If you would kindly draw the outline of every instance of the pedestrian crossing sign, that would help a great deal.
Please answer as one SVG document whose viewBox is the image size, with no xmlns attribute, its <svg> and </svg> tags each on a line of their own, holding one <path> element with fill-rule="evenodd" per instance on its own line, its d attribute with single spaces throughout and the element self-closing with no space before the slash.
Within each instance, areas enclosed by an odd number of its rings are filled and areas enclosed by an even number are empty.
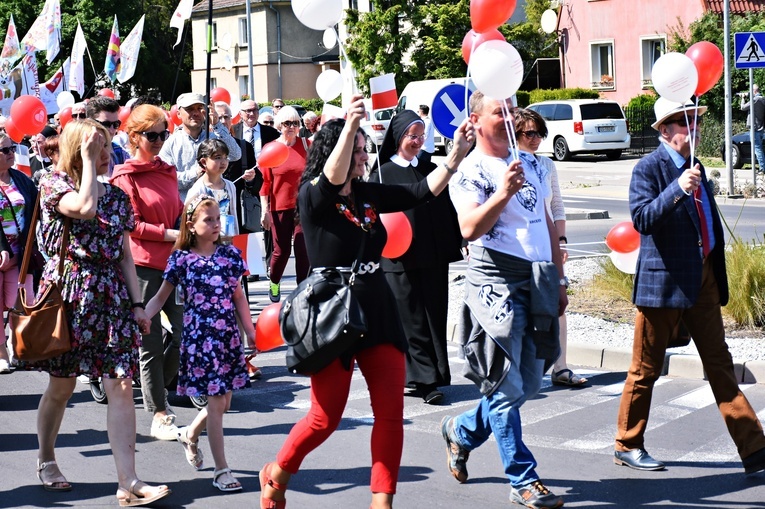
<svg viewBox="0 0 765 509">
<path fill-rule="evenodd" d="M 744 32 L 742 33 L 735 33 L 735 68 L 739 69 L 756 68 L 765 68 L 765 32 Z"/>
</svg>

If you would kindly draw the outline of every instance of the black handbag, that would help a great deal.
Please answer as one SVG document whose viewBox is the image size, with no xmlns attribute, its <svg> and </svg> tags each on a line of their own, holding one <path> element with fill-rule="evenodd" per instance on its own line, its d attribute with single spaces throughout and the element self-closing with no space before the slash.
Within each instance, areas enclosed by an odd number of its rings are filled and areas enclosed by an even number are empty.
<svg viewBox="0 0 765 509">
<path fill-rule="evenodd" d="M 281 333 L 287 346 L 286 359 L 287 368 L 293 373 L 310 374 L 320 371 L 357 343 L 367 331 L 367 322 L 363 311 L 352 290 L 366 239 L 365 233 L 357 257 L 351 269 L 333 268 L 316 268 L 307 276 L 287 298 L 281 308 L 279 317 Z"/>
</svg>

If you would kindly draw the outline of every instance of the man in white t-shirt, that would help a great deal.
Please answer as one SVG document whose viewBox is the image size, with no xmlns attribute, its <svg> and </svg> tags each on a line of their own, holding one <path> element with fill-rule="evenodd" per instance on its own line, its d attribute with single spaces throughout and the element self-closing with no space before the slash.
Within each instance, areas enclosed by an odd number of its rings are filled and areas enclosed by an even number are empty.
<svg viewBox="0 0 765 509">
<path fill-rule="evenodd" d="M 457 331 L 466 361 L 464 375 L 478 385 L 483 395 L 475 408 L 454 417 L 445 417 L 442 422 L 442 434 L 447 444 L 449 471 L 462 484 L 469 478 L 466 466 L 470 451 L 480 446 L 494 434 L 505 472 L 511 483 L 510 501 L 529 507 L 554 509 L 563 505 L 563 499 L 550 492 L 535 472 L 536 460 L 522 440 L 520 406 L 539 391 L 546 363 L 551 364 L 559 353 L 557 319 L 568 303 L 557 234 L 544 202 L 546 190 L 540 168 L 524 158 L 515 161 L 508 143 L 507 128 L 513 128 L 512 114 L 506 119 L 506 112 L 513 109 L 512 102 L 505 105 L 476 91 L 470 99 L 470 118 L 476 132 L 476 148 L 462 163 L 450 183 L 450 195 L 457 211 L 462 234 L 469 241 L 470 257 L 467 270 L 465 298 Z M 541 317 L 546 319 L 546 328 L 539 329 Z"/>
</svg>

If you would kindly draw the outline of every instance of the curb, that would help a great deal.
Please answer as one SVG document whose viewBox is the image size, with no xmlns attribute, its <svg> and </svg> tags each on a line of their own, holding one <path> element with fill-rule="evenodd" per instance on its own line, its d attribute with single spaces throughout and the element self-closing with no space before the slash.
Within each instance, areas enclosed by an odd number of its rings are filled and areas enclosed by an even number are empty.
<svg viewBox="0 0 765 509">
<path fill-rule="evenodd" d="M 609 214 L 607 210 L 580 210 L 573 212 L 566 212 L 566 220 L 570 221 L 573 220 L 602 219 L 608 219 L 610 218 Z"/>
</svg>

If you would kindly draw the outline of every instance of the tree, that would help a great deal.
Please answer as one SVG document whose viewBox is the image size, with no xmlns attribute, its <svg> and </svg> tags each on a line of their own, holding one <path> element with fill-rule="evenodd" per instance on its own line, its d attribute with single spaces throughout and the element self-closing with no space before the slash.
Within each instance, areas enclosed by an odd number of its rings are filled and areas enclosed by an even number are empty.
<svg viewBox="0 0 765 509">
<path fill-rule="evenodd" d="M 119 91 L 123 102 L 132 96 L 150 93 L 160 97 L 167 102 L 173 101 L 180 92 L 189 90 L 192 59 L 190 45 L 186 47 L 178 76 L 177 90 L 173 91 L 182 47 L 172 48 L 177 32 L 168 28 L 170 19 L 177 4 L 177 0 L 146 0 L 126 2 L 121 0 L 74 0 L 61 2 L 62 22 L 60 52 L 50 67 L 45 64 L 44 53 L 38 54 L 39 78 L 42 83 L 59 68 L 70 54 L 78 20 L 82 26 L 90 54 L 85 54 L 85 80 L 90 89 L 85 91 L 87 96 L 93 96 L 98 89 L 94 86 L 97 76 L 102 74 L 107 46 L 115 13 L 118 18 L 121 37 L 125 38 L 143 14 L 146 14 L 142 44 L 134 77 L 124 84 L 106 82 L 105 86 Z M 10 15 L 12 12 L 20 38 L 24 36 L 42 10 L 43 1 L 35 0 L 5 0 L 0 19 L 0 41 L 4 41 Z M 185 30 L 191 30 L 187 23 Z"/>
</svg>

